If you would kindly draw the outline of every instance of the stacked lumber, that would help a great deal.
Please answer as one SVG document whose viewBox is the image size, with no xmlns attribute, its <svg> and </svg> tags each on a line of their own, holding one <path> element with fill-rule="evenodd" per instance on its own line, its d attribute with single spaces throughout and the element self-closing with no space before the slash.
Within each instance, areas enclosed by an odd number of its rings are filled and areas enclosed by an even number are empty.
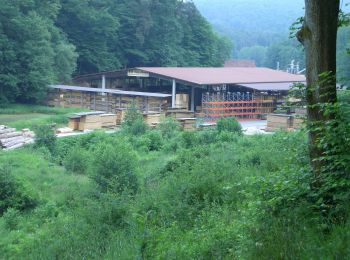
<svg viewBox="0 0 350 260">
<path fill-rule="evenodd" d="M 31 144 L 34 143 L 34 133 L 28 129 L 23 129 L 22 131 L 18 131 L 17 132 L 15 128 L 10 128 L 6 126 L 0 125 L 0 148 L 4 149 L 5 150 L 11 150 L 22 147 L 23 146 L 27 144 Z"/>
<path fill-rule="evenodd" d="M 177 118 L 178 121 L 184 130 L 191 131 L 197 130 L 196 129 L 196 118 Z"/>
<path fill-rule="evenodd" d="M 120 120 L 123 115 L 123 113 L 113 114 L 106 114 L 103 112 L 85 112 L 83 113 L 77 113 L 70 117 L 69 120 L 68 127 L 73 130 L 78 130 L 83 131 L 88 130 L 92 130 L 104 128 L 108 128 L 115 127 Z"/>
<path fill-rule="evenodd" d="M 171 116 L 175 118 L 175 119 L 182 118 L 195 118 L 195 113 L 187 110 L 181 109 L 168 109 L 166 113 L 167 116 Z"/>
<path fill-rule="evenodd" d="M 292 128 L 292 117 L 291 115 L 279 114 L 271 114 L 267 116 L 267 127 L 266 131 L 275 131 L 280 129 L 287 130 L 291 128 Z"/>
<path fill-rule="evenodd" d="M 189 95 L 187 94 L 176 94 L 176 107 L 179 108 L 188 108 L 189 102 Z"/>
<path fill-rule="evenodd" d="M 121 125 L 124 120 L 127 110 L 123 109 L 117 109 L 116 112 L 116 125 Z"/>
<path fill-rule="evenodd" d="M 101 129 L 102 127 L 101 119 L 100 114 L 95 114 L 87 113 L 82 115 L 81 115 L 80 119 L 79 126 L 78 130 L 82 131 L 86 130 L 90 130 Z M 103 114 L 102 112 L 101 114 Z"/>
<path fill-rule="evenodd" d="M 299 129 L 303 127 L 305 120 L 305 118 L 303 117 L 299 117 L 293 116 L 292 121 L 292 128 L 295 129 Z"/>
<path fill-rule="evenodd" d="M 117 115 L 115 114 L 103 114 L 101 115 L 100 116 L 101 124 L 102 128 L 106 128 L 115 127 L 117 122 Z"/>
<path fill-rule="evenodd" d="M 153 127 L 159 124 L 160 122 L 162 117 L 164 117 L 164 114 L 160 113 L 147 113 L 149 114 L 144 114 L 143 117 L 144 117 L 144 121 L 145 121 L 147 125 Z"/>
<path fill-rule="evenodd" d="M 79 130 L 80 116 L 71 116 L 73 117 L 69 117 L 68 127 L 74 130 Z"/>
</svg>

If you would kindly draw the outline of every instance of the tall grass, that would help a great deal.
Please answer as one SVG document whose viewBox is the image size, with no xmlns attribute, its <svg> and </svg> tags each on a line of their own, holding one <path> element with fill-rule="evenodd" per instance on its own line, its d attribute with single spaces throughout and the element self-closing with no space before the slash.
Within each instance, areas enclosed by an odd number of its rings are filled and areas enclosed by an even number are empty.
<svg viewBox="0 0 350 260">
<path fill-rule="evenodd" d="M 176 130 L 170 136 L 155 128 L 142 135 L 133 135 L 124 131 L 111 135 L 97 133 L 58 140 L 55 148 L 51 153 L 45 148 L 35 150 L 30 147 L 9 153 L 0 153 L 0 164 L 9 164 L 14 175 L 39 203 L 35 209 L 23 212 L 10 211 L 0 218 L 0 259 L 167 259 L 349 259 L 350 221 L 341 226 L 333 226 L 323 222 L 321 216 L 304 196 L 308 189 L 309 178 L 307 154 L 307 138 L 304 132 L 286 133 L 264 136 L 245 136 L 225 131 L 209 131 L 186 133 Z M 121 168 L 127 173 L 131 169 L 138 179 L 139 188 L 136 193 L 118 189 L 105 192 L 94 182 L 97 167 L 101 171 L 107 171 L 113 184 L 118 184 L 118 172 Z M 100 159 L 96 154 L 102 154 L 104 145 L 116 153 L 123 148 L 134 155 L 127 160 L 134 165 L 130 168 L 114 156 L 108 163 L 108 169 L 103 169 L 103 155 Z M 89 156 L 89 162 L 80 157 L 79 162 L 86 163 L 84 171 L 78 171 L 66 162 L 72 162 L 79 154 Z M 162 136 L 154 145 L 154 136 Z M 99 167 L 94 166 L 99 158 Z"/>
</svg>

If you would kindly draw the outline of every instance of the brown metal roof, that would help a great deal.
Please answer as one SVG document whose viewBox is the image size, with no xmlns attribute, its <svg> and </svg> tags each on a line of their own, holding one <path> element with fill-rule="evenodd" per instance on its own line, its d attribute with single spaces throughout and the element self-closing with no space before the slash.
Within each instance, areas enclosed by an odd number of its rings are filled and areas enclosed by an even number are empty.
<svg viewBox="0 0 350 260">
<path fill-rule="evenodd" d="M 296 75 L 281 71 L 274 70 L 266 68 L 245 68 L 229 67 L 217 68 L 195 67 L 139 67 L 138 69 L 154 75 L 168 78 L 199 85 L 241 84 L 270 83 L 279 83 L 302 82 L 306 81 L 305 75 Z"/>
<path fill-rule="evenodd" d="M 229 60 L 225 61 L 224 67 L 256 67 L 256 63 L 255 60 Z"/>
</svg>

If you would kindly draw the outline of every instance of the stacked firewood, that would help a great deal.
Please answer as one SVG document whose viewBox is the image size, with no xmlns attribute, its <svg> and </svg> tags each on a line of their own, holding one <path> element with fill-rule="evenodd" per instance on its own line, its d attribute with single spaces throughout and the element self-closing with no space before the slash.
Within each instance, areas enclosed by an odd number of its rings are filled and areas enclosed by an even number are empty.
<svg viewBox="0 0 350 260">
<path fill-rule="evenodd" d="M 28 129 L 24 129 L 20 131 L 16 131 L 16 129 L 14 128 L 10 128 L 6 126 L 2 125 L 0 125 L 0 149 L 8 150 L 12 150 L 18 148 L 19 148 L 27 144 L 31 144 L 34 143 L 34 139 L 35 135 L 33 132 Z"/>
</svg>

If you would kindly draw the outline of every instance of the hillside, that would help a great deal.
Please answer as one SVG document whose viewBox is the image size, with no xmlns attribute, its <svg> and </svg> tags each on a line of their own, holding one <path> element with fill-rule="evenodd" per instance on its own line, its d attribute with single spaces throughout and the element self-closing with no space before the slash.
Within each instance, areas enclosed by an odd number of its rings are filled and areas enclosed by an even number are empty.
<svg viewBox="0 0 350 260">
<path fill-rule="evenodd" d="M 239 49 L 250 46 L 257 45 L 267 46 L 278 41 L 287 35 L 290 25 L 303 15 L 304 0 L 289 1 L 271 0 L 258 1 L 252 0 L 220 0 L 216 1 L 206 0 L 194 0 L 194 2 L 203 15 L 211 22 L 218 31 L 234 38 L 235 47 Z M 239 39 L 240 37 L 244 37 L 244 39 Z"/>
<path fill-rule="evenodd" d="M 203 15 L 216 26 L 229 27 L 236 27 L 236 29 L 245 30 L 277 32 L 278 33 L 287 31 L 291 23 L 299 17 L 303 15 L 304 0 L 287 1 L 273 0 L 255 1 L 257 0 L 219 0 L 215 1 L 207 0 L 194 0 L 194 2 Z"/>
</svg>

